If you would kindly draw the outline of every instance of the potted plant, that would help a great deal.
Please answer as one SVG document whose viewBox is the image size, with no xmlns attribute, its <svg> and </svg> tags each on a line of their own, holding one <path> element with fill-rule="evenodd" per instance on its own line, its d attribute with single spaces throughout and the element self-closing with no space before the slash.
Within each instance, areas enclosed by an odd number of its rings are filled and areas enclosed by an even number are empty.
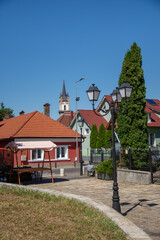
<svg viewBox="0 0 160 240">
<path fill-rule="evenodd" d="M 113 159 L 111 158 L 108 160 L 106 160 L 102 162 L 97 166 L 95 168 L 96 173 L 97 171 L 97 175 L 98 179 L 107 180 L 112 180 L 113 178 Z"/>
</svg>

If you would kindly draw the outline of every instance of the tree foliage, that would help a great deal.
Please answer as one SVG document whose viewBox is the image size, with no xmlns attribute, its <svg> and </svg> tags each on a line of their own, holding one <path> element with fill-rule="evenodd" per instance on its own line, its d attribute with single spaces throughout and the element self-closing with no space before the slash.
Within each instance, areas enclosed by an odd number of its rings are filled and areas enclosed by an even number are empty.
<svg viewBox="0 0 160 240">
<path fill-rule="evenodd" d="M 93 149 L 97 148 L 96 147 L 97 142 L 97 138 L 98 134 L 97 127 L 95 124 L 93 124 L 91 129 L 90 140 L 90 147 Z"/>
<path fill-rule="evenodd" d="M 126 80 L 133 88 L 132 93 L 130 99 L 127 99 L 127 108 L 124 112 L 124 114 L 118 116 L 118 133 L 122 147 L 125 148 L 131 147 L 134 151 L 133 152 L 133 156 L 134 164 L 140 167 L 144 165 L 146 161 L 146 157 L 137 150 L 140 149 L 144 149 L 148 148 L 147 120 L 147 116 L 145 112 L 145 97 L 146 91 L 144 78 L 143 74 L 141 50 L 136 43 L 133 43 L 130 50 L 126 54 L 124 59 L 121 73 L 119 79 L 119 86 Z M 125 104 L 123 100 L 120 105 L 122 109 L 125 109 Z"/>
<path fill-rule="evenodd" d="M 106 146 L 105 145 L 106 131 L 103 123 L 102 123 L 99 128 L 99 130 L 97 140 L 97 148 L 105 148 Z"/>
<path fill-rule="evenodd" d="M 3 102 L 1 102 L 0 105 L 1 105 L 0 112 L 0 121 L 3 121 L 3 119 L 6 113 L 7 114 L 8 114 L 10 118 L 14 116 L 13 111 L 12 109 L 8 108 L 5 107 Z"/>
<path fill-rule="evenodd" d="M 105 147 L 107 148 L 111 148 L 112 140 L 112 130 L 107 129 L 109 130 L 106 131 L 105 138 Z M 115 142 L 117 142 L 117 139 L 115 135 Z M 114 129 L 115 132 L 117 132 L 117 129 Z"/>
</svg>

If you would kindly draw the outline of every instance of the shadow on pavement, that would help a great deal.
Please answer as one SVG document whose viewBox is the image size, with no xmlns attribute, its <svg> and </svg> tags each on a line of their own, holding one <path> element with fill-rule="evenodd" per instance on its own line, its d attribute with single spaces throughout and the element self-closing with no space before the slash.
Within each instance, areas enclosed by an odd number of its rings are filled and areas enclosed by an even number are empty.
<svg viewBox="0 0 160 240">
<path fill-rule="evenodd" d="M 147 199 L 139 199 L 139 202 L 137 203 L 132 207 L 125 212 L 121 214 L 124 216 L 125 216 L 131 211 L 138 206 L 143 206 L 141 204 L 144 202 L 150 201 Z M 132 203 L 124 202 L 120 204 L 122 205 L 121 206 L 129 205 Z M 150 207 L 152 207 L 159 204 L 149 203 L 151 204 L 146 204 Z"/>
</svg>

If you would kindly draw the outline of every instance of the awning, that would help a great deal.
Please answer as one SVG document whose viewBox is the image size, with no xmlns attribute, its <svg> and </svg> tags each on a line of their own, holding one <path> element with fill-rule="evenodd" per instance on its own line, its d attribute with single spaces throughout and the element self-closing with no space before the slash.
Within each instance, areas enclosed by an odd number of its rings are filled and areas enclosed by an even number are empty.
<svg viewBox="0 0 160 240">
<path fill-rule="evenodd" d="M 29 150 L 36 149 L 41 149 L 45 151 L 51 151 L 52 149 L 57 147 L 57 145 L 50 141 L 17 141 L 15 142 L 13 141 L 9 143 L 5 146 L 8 150 L 11 150 L 13 152 L 17 152 L 19 150 L 24 150 L 31 149 Z"/>
</svg>

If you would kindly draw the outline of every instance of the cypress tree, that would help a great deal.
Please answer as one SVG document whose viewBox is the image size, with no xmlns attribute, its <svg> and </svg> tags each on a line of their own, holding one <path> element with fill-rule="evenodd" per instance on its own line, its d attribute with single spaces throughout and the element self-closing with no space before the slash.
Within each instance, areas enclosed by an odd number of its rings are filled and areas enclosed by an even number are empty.
<svg viewBox="0 0 160 240">
<path fill-rule="evenodd" d="M 105 143 L 106 131 L 103 123 L 102 123 L 99 128 L 99 131 L 97 141 L 97 148 L 105 148 Z"/>
<path fill-rule="evenodd" d="M 109 130 L 106 131 L 105 138 L 105 148 L 111 148 L 112 138 L 112 130 L 107 129 Z M 117 138 L 115 136 L 115 142 L 117 142 Z M 115 132 L 117 132 L 117 129 L 114 129 Z"/>
<path fill-rule="evenodd" d="M 147 164 L 147 157 L 143 150 L 144 149 L 148 148 L 147 120 L 147 116 L 145 112 L 145 97 L 146 91 L 144 78 L 143 74 L 142 63 L 141 49 L 137 45 L 136 43 L 133 43 L 130 50 L 126 54 L 124 59 L 121 73 L 119 79 L 119 86 L 126 80 L 133 88 L 131 96 L 127 101 L 127 108 L 124 112 L 124 114 L 118 116 L 118 134 L 120 139 L 121 145 L 124 149 L 131 147 L 132 149 L 132 158 L 136 167 L 139 168 Z M 121 109 L 125 110 L 125 104 L 123 100 L 120 105 Z"/>
<path fill-rule="evenodd" d="M 96 148 L 97 138 L 98 134 L 97 127 L 95 124 L 93 124 L 91 129 L 90 140 L 90 146 L 93 150 L 94 149 Z"/>
</svg>

